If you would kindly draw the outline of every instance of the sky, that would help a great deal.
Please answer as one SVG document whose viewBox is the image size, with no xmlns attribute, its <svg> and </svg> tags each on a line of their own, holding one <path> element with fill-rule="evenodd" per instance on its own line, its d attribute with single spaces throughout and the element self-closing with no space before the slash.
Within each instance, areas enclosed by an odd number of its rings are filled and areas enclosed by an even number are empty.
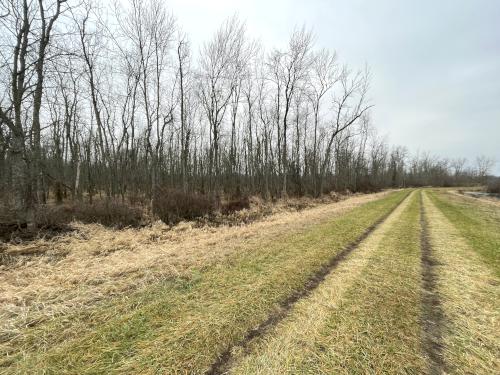
<svg viewBox="0 0 500 375">
<path fill-rule="evenodd" d="M 500 0 L 342 0 L 170 0 L 167 4 L 196 49 L 209 38 L 222 22 L 236 13 L 246 24 L 250 37 L 259 39 L 266 48 L 285 48 L 290 34 L 296 26 L 305 26 L 314 30 L 317 47 L 336 50 L 340 60 L 355 68 L 363 68 L 366 63 L 369 67 L 372 75 L 370 95 L 374 108 L 372 112 L 373 122 L 379 134 L 393 144 L 406 146 L 411 153 L 424 152 L 449 158 L 466 157 L 472 164 L 477 156 L 483 155 L 497 160 L 492 173 L 500 176 Z"/>
</svg>

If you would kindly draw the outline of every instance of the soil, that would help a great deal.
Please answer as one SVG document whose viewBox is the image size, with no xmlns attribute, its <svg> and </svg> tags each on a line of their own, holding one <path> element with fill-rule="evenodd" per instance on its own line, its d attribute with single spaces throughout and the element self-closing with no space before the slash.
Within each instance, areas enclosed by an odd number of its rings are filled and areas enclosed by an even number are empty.
<svg viewBox="0 0 500 375">
<path fill-rule="evenodd" d="M 429 234 L 425 211 L 421 196 L 421 244 L 421 254 L 422 276 L 423 289 L 422 300 L 423 311 L 422 322 L 423 331 L 422 338 L 422 345 L 428 360 L 429 375 L 445 373 L 445 366 L 443 354 L 442 331 L 444 316 L 439 295 L 436 287 L 437 277 L 436 268 L 440 264 L 433 258 L 432 251 L 432 247 L 429 240 Z"/>
</svg>

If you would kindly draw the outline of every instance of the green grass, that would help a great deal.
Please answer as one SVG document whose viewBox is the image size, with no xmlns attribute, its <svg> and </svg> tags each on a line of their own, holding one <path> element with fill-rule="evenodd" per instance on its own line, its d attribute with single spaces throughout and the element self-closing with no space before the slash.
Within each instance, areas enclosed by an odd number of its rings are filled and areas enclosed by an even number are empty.
<svg viewBox="0 0 500 375">
<path fill-rule="evenodd" d="M 497 276 L 500 276 L 500 209 L 495 206 L 466 200 L 462 198 L 452 196 L 449 194 L 432 191 L 428 193 L 431 200 L 446 217 L 458 230 L 463 237 L 466 238 L 474 250 L 478 252 L 484 260 L 486 264 L 493 269 Z"/>
<path fill-rule="evenodd" d="M 7 373 L 79 374 L 168 373 L 203 373 L 224 349 L 244 336 L 247 331 L 262 321 L 283 301 L 294 292 L 302 288 L 306 280 L 339 251 L 362 234 L 364 230 L 395 207 L 409 193 L 405 191 L 393 193 L 377 201 L 368 203 L 305 233 L 288 235 L 284 240 L 265 248 L 256 248 L 252 251 L 234 256 L 212 267 L 196 271 L 188 278 L 164 281 L 127 296 L 122 296 L 85 313 L 59 317 L 51 321 L 22 331 L 19 336 L 0 349 L 0 371 Z"/>
<path fill-rule="evenodd" d="M 489 211 L 491 207 L 484 207 L 478 202 L 465 202 L 465 207 L 470 207 L 465 220 L 461 213 L 464 208 L 464 202 L 458 197 L 459 212 L 441 203 L 442 211 L 429 198 L 430 194 L 426 193 L 424 197 L 430 237 L 438 275 L 437 286 L 445 319 L 443 330 L 443 353 L 447 374 L 492 374 L 500 372 L 500 296 L 499 279 L 494 270 L 483 255 L 474 246 L 478 240 L 470 240 L 460 233 L 466 229 L 470 230 L 467 218 L 484 210 Z M 450 204 L 456 204 L 452 196 L 438 197 L 444 200 L 451 199 Z M 485 217 L 476 219 L 485 221 Z M 439 201 L 434 197 L 434 202 Z"/>
</svg>

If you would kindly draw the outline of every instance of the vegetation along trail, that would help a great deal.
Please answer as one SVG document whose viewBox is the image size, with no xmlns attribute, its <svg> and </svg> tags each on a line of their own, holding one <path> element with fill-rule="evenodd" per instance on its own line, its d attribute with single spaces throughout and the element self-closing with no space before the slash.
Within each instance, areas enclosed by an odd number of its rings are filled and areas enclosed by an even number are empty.
<svg viewBox="0 0 500 375">
<path fill-rule="evenodd" d="M 51 300 L 52 294 L 40 294 L 38 304 L 25 312 L 29 315 L 48 298 L 52 315 L 33 315 L 24 326 L 17 317 L 3 328 L 0 344 L 0 373 L 115 374 L 157 373 L 222 374 L 362 374 L 366 373 L 489 374 L 499 371 L 500 346 L 498 254 L 500 214 L 495 206 L 469 200 L 443 190 L 421 189 L 395 191 L 352 204 L 348 201 L 337 203 L 342 209 L 313 208 L 290 219 L 265 219 L 283 221 L 280 236 L 274 231 L 256 241 L 249 239 L 258 236 L 253 225 L 265 232 L 265 225 L 257 223 L 238 229 L 220 244 L 221 249 L 236 238 L 237 230 L 247 234 L 249 240 L 214 258 L 203 253 L 210 247 L 199 248 L 199 262 L 189 261 L 179 273 L 160 272 L 162 255 L 157 253 L 151 261 L 160 264 L 155 278 L 144 280 L 141 286 L 103 295 L 100 301 L 87 298 L 93 275 L 88 275 L 83 300 L 93 302 L 85 308 Z M 7 271 L 14 275 L 16 268 L 24 269 L 30 265 L 9 265 Z M 133 248 L 120 253 L 124 257 L 141 249 Z M 69 234 L 62 241 L 75 241 Z M 66 289 L 77 295 L 79 289 Z M 128 282 L 133 283 L 140 279 L 133 277 Z M 8 309 L 2 315 L 10 318 Z"/>
<path fill-rule="evenodd" d="M 178 277 L 166 277 L 134 291 L 116 296 L 89 309 L 77 309 L 34 325 L 20 328 L 2 344 L 2 366 L 11 373 L 28 372 L 42 368 L 45 372 L 66 373 L 121 373 L 154 372 L 173 373 L 177 372 L 204 373 L 229 346 L 244 338 L 248 332 L 281 308 L 284 302 L 304 288 L 308 281 L 334 257 L 363 234 L 370 227 L 386 215 L 407 196 L 408 191 L 397 191 L 359 206 L 353 205 L 342 212 L 305 230 L 292 230 L 274 241 L 259 243 L 230 253 L 216 262 L 190 268 Z"/>
<path fill-rule="evenodd" d="M 430 241 L 433 247 L 437 265 L 437 288 L 441 298 L 445 322 L 442 334 L 443 346 L 443 354 L 447 372 L 458 374 L 491 374 L 500 372 L 500 287 L 498 258 L 500 251 L 500 212 L 490 205 L 477 203 L 471 206 L 469 201 L 456 198 L 449 194 L 432 192 L 424 194 L 424 203 L 429 226 Z"/>
</svg>

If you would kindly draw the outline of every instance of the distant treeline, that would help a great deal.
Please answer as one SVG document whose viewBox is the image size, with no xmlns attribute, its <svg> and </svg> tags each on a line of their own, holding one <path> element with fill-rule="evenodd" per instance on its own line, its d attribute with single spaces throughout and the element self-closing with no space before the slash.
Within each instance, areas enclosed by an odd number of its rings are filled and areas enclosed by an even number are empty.
<svg viewBox="0 0 500 375">
<path fill-rule="evenodd" d="M 370 121 L 371 103 L 368 98 L 369 74 L 367 69 L 356 71 L 339 61 L 334 50 L 315 48 L 313 34 L 305 28 L 294 29 L 285 48 L 266 48 L 249 37 L 244 24 L 236 17 L 228 19 L 203 45 L 199 51 L 193 51 L 188 37 L 160 0 L 127 0 L 114 9 L 103 8 L 98 1 L 49 1 L 7 0 L 0 3 L 0 29 L 2 48 L 0 68 L 0 187 L 5 206 L 9 203 L 19 222 L 30 222 L 38 205 L 52 199 L 59 203 L 66 199 L 91 201 L 96 194 L 132 202 L 150 202 L 158 187 L 190 193 L 231 197 L 255 194 L 268 198 L 296 195 L 316 196 L 334 190 L 369 191 L 387 187 L 430 185 L 445 186 L 482 183 L 492 165 L 488 159 L 480 158 L 468 167 L 464 159 L 450 160 L 423 155 L 410 157 L 406 149 L 390 146 L 377 135 Z"/>
</svg>

